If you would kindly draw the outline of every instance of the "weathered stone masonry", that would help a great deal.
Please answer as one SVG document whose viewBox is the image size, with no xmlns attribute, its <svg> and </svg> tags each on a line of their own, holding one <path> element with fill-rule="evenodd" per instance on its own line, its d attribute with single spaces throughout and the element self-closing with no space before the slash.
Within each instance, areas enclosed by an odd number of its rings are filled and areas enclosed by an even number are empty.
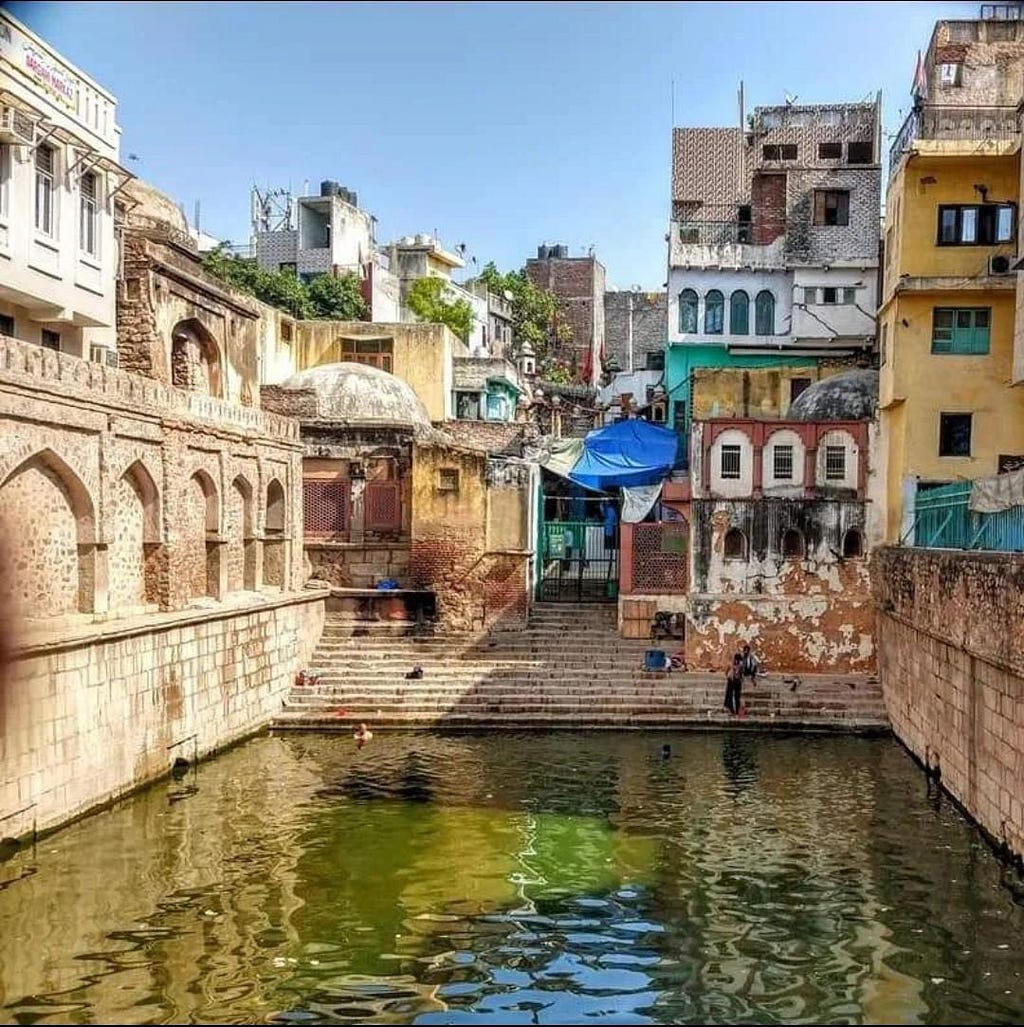
<svg viewBox="0 0 1024 1027">
<path fill-rule="evenodd" d="M 6 570 L 0 601 L 5 624 L 14 624 L 15 662 L 0 711 L 0 812 L 4 835 L 52 825 L 153 777 L 171 764 L 167 746 L 191 733 L 202 753 L 264 723 L 315 643 L 322 611 L 321 593 L 304 593 L 301 557 L 301 453 L 296 422 L 0 336 L 0 513 Z"/>
<path fill-rule="evenodd" d="M 1024 629 L 1024 557 L 1016 554 L 963 552 L 887 547 L 873 554 L 872 573 L 878 608 L 877 642 L 885 702 L 894 732 L 920 761 L 941 771 L 941 783 L 990 835 L 1017 855 L 1024 855 L 1024 654 L 1021 647 Z"/>
</svg>

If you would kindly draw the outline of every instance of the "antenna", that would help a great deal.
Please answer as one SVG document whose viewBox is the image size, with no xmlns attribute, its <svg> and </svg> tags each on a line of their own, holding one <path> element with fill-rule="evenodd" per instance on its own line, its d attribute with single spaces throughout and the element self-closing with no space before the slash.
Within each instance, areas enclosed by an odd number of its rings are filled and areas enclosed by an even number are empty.
<svg viewBox="0 0 1024 1027">
<path fill-rule="evenodd" d="M 194 227 L 198 233 L 200 229 L 200 211 L 201 207 L 199 199 L 196 199 L 194 206 Z"/>
</svg>

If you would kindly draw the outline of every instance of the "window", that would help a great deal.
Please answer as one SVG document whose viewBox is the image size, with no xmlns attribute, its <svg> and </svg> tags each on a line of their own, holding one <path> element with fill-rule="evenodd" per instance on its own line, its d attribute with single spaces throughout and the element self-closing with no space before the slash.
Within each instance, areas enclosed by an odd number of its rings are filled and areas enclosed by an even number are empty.
<svg viewBox="0 0 1024 1027">
<path fill-rule="evenodd" d="M 698 300 L 696 292 L 691 289 L 683 289 L 679 295 L 679 311 L 678 316 L 680 333 L 696 333 L 698 329 Z"/>
<path fill-rule="evenodd" d="M 290 344 L 293 340 L 293 333 L 294 331 L 292 322 L 286 321 L 280 321 L 280 337 L 282 342 Z"/>
<path fill-rule="evenodd" d="M 335 477 L 316 479 L 311 478 L 303 480 L 303 505 L 304 535 L 308 537 L 321 538 L 335 537 L 347 533 L 349 526 L 350 498 L 350 483 L 348 479 Z"/>
<path fill-rule="evenodd" d="M 941 413 L 939 431 L 939 457 L 969 457 L 971 453 L 972 413 Z"/>
<path fill-rule="evenodd" d="M 790 378 L 790 405 L 807 389 L 811 386 L 812 380 L 806 377 Z"/>
<path fill-rule="evenodd" d="M 645 357 L 645 366 L 647 370 L 652 370 L 663 371 L 665 368 L 665 355 L 663 350 L 648 352 Z"/>
<path fill-rule="evenodd" d="M 840 290 L 835 287 L 824 287 L 822 290 L 822 304 L 836 304 L 840 302 Z"/>
<path fill-rule="evenodd" d="M 958 87 L 962 85 L 962 71 L 963 65 L 959 62 L 949 62 L 939 64 L 939 77 L 940 85 L 947 87 Z"/>
<path fill-rule="evenodd" d="M 804 538 L 801 532 L 796 529 L 788 529 L 783 534 L 781 547 L 783 557 L 790 559 L 801 559 L 804 555 Z"/>
<path fill-rule="evenodd" d="M 842 159 L 842 144 L 838 142 L 821 142 L 818 148 L 818 156 L 820 160 L 837 160 Z"/>
<path fill-rule="evenodd" d="M 814 224 L 818 226 L 847 226 L 849 222 L 849 201 L 850 193 L 846 190 L 815 190 L 814 197 Z"/>
<path fill-rule="evenodd" d="M 15 321 L 12 316 L 4 314 L 0 314 L 0 335 L 14 337 L 15 333 Z"/>
<path fill-rule="evenodd" d="M 681 401 L 675 401 L 673 408 L 673 428 L 678 433 L 684 433 L 686 429 L 686 404 Z"/>
<path fill-rule="evenodd" d="M 730 296 L 730 333 L 734 335 L 747 335 L 749 331 L 749 296 L 744 290 L 736 290 Z"/>
<path fill-rule="evenodd" d="M 937 244 L 941 246 L 954 245 L 989 245 L 1012 242 L 1014 238 L 1016 215 L 1016 204 L 989 203 L 978 205 L 940 205 L 938 209 L 938 229 Z"/>
<path fill-rule="evenodd" d="M 459 470 L 455 468 L 440 468 L 438 472 L 438 490 L 445 492 L 458 492 L 460 487 L 459 474 Z"/>
<path fill-rule="evenodd" d="M 724 540 L 724 558 L 727 560 L 743 560 L 747 559 L 747 541 L 743 532 L 735 528 L 731 528 L 726 533 Z"/>
<path fill-rule="evenodd" d="M 44 235 L 51 236 L 55 235 L 55 219 L 54 215 L 55 153 L 54 148 L 44 144 L 37 148 L 35 158 L 36 173 L 35 178 L 35 228 Z"/>
<path fill-rule="evenodd" d="M 863 556 L 863 537 L 859 529 L 853 528 L 847 531 L 844 536 L 842 549 L 844 558 L 855 558 Z"/>
<path fill-rule="evenodd" d="M 765 289 L 757 294 L 755 302 L 755 334 L 760 335 L 775 335 L 775 302 L 773 294 Z"/>
<path fill-rule="evenodd" d="M 61 338 L 59 332 L 46 329 L 41 329 L 41 345 L 45 348 L 60 352 L 61 347 Z"/>
<path fill-rule="evenodd" d="M 341 342 L 342 356 L 343 361 L 363 364 L 379 368 L 390 373 L 392 369 L 392 357 L 393 345 L 392 340 L 370 340 L 343 338 Z"/>
<path fill-rule="evenodd" d="M 481 420 L 480 392 L 456 392 L 455 396 L 456 402 L 456 418 L 462 420 Z"/>
<path fill-rule="evenodd" d="M 847 144 L 847 162 L 851 164 L 870 164 L 874 162 L 874 146 L 872 142 L 868 141 L 852 141 Z"/>
<path fill-rule="evenodd" d="M 722 445 L 721 450 L 721 479 L 739 480 L 741 476 L 741 447 L 737 445 Z"/>
<path fill-rule="evenodd" d="M 935 354 L 983 355 L 989 352 L 990 340 L 991 308 L 934 308 L 933 313 L 933 327 L 931 352 Z"/>
<path fill-rule="evenodd" d="M 794 476 L 794 467 L 793 463 L 794 449 L 792 445 L 774 445 L 773 450 L 773 477 L 777 480 L 792 480 Z"/>
<path fill-rule="evenodd" d="M 719 290 L 711 290 L 706 294 L 705 303 L 705 334 L 722 334 L 724 329 L 724 296 Z"/>
<path fill-rule="evenodd" d="M 9 197 L 11 170 L 11 147 L 7 144 L 0 144 L 0 216 L 7 216 L 9 207 Z"/>
<path fill-rule="evenodd" d="M 797 159 L 798 152 L 796 144 L 767 144 L 762 146 L 762 154 L 764 160 L 776 161 L 781 160 L 785 161 Z"/>
<path fill-rule="evenodd" d="M 79 182 L 80 204 L 79 243 L 81 250 L 90 255 L 97 256 L 99 252 L 98 223 L 98 176 L 92 172 L 87 172 L 81 176 Z"/>
<path fill-rule="evenodd" d="M 846 476 L 846 448 L 841 445 L 826 445 L 825 450 L 825 481 L 843 481 Z"/>
<path fill-rule="evenodd" d="M 493 421 L 504 421 L 508 420 L 508 400 L 506 396 L 497 394 L 487 394 L 486 399 L 486 419 Z"/>
</svg>

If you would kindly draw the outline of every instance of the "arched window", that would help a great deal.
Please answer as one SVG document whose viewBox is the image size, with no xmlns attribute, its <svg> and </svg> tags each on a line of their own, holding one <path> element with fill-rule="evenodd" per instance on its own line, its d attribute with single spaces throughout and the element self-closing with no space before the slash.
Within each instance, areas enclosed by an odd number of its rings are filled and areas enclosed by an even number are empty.
<svg viewBox="0 0 1024 1027">
<path fill-rule="evenodd" d="M 706 294 L 705 303 L 705 334 L 722 334 L 724 329 L 724 295 L 718 290 L 711 290 Z"/>
<path fill-rule="evenodd" d="M 685 289 L 680 292 L 678 301 L 679 305 L 679 333 L 696 333 L 698 329 L 698 300 L 697 293 L 691 289 Z"/>
<path fill-rule="evenodd" d="M 724 557 L 728 560 L 747 560 L 747 541 L 743 532 L 736 528 L 732 528 L 727 531 L 724 540 Z"/>
<path fill-rule="evenodd" d="M 730 296 L 730 334 L 737 335 L 745 335 L 749 333 L 749 296 L 744 290 L 736 290 Z"/>
<path fill-rule="evenodd" d="M 860 529 L 852 528 L 846 532 L 843 541 L 843 558 L 857 558 L 863 556 L 863 537 Z"/>
<path fill-rule="evenodd" d="M 805 552 L 804 538 L 802 533 L 796 529 L 789 529 L 784 532 L 782 539 L 782 553 L 784 558 L 789 559 L 802 559 Z"/>
<path fill-rule="evenodd" d="M 773 294 L 767 290 L 763 290 L 756 296 L 755 307 L 755 334 L 760 335 L 775 335 L 775 300 Z"/>
</svg>

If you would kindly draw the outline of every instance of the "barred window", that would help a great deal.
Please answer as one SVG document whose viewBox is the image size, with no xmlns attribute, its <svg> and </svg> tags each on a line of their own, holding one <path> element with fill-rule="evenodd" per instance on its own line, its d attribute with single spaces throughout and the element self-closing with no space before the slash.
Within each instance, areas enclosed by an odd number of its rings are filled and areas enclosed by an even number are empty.
<svg viewBox="0 0 1024 1027">
<path fill-rule="evenodd" d="M 844 446 L 827 445 L 825 449 L 825 477 L 827 481 L 843 480 L 846 476 L 846 450 Z"/>
<path fill-rule="evenodd" d="M 775 445 L 773 449 L 773 477 L 778 480 L 793 480 L 793 445 Z"/>
<path fill-rule="evenodd" d="M 402 513 L 399 483 L 395 481 L 370 482 L 365 489 L 365 526 L 368 530 L 383 531 L 400 531 L 402 527 Z"/>
<path fill-rule="evenodd" d="M 331 538 L 346 535 L 349 527 L 350 486 L 349 480 L 334 478 L 326 479 L 304 479 L 303 484 L 303 502 L 304 532 L 305 536 L 315 538 Z"/>
<path fill-rule="evenodd" d="M 741 447 L 738 445 L 723 445 L 721 449 L 721 477 L 724 479 L 739 479 L 741 476 Z"/>
</svg>

